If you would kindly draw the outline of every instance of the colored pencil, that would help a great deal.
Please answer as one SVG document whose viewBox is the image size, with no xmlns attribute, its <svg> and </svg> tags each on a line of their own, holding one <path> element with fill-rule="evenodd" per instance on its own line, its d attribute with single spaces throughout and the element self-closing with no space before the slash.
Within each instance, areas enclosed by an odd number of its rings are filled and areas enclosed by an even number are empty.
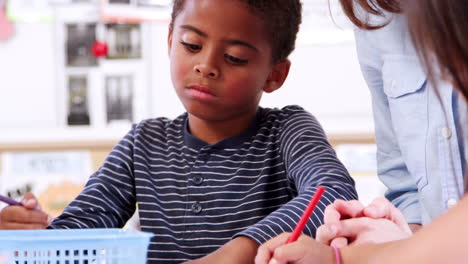
<svg viewBox="0 0 468 264">
<path fill-rule="evenodd" d="M 22 204 L 21 203 L 14 200 L 5 196 L 1 195 L 0 196 L 0 201 L 1 201 L 10 205 L 17 205 L 22 206 Z"/>
<path fill-rule="evenodd" d="M 308 205 L 292 233 L 287 242 L 287 243 L 291 243 L 295 241 L 296 241 L 301 234 L 312 213 L 321 197 L 325 190 L 325 188 L 321 186 L 319 186 L 316 191 L 314 195 L 312 197 Z"/>
</svg>

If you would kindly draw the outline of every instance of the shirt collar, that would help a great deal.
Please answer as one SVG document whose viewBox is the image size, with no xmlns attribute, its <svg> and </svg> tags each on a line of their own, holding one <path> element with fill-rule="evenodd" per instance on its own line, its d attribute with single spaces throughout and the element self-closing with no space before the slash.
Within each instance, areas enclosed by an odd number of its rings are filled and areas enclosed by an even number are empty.
<svg viewBox="0 0 468 264">
<path fill-rule="evenodd" d="M 183 133 L 185 145 L 191 148 L 199 150 L 204 149 L 216 149 L 220 150 L 230 148 L 237 148 L 241 147 L 243 143 L 250 140 L 256 133 L 260 125 L 263 109 L 264 108 L 258 107 L 257 111 L 256 116 L 248 128 L 239 135 L 224 139 L 216 143 L 211 145 L 206 142 L 195 137 L 189 132 L 188 125 L 188 115 L 186 114 L 184 118 Z"/>
</svg>

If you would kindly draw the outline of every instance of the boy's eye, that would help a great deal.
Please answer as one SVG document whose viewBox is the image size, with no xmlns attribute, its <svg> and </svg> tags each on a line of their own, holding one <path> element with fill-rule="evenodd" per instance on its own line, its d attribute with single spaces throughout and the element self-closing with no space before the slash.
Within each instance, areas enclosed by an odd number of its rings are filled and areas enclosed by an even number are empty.
<svg viewBox="0 0 468 264">
<path fill-rule="evenodd" d="M 197 52 L 201 50 L 201 46 L 199 45 L 189 43 L 181 41 L 180 43 L 186 47 L 186 49 L 187 49 L 191 52 Z"/>
<path fill-rule="evenodd" d="M 230 63 L 234 65 L 244 65 L 248 63 L 248 60 L 246 59 L 242 59 L 226 54 L 224 54 L 225 59 Z"/>
</svg>

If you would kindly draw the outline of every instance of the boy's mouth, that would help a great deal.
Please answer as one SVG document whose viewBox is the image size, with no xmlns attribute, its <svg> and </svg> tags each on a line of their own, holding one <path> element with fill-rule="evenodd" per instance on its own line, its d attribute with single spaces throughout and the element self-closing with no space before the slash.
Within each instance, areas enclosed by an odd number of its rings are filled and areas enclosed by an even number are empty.
<svg viewBox="0 0 468 264">
<path fill-rule="evenodd" d="M 188 88 L 192 90 L 196 90 L 200 92 L 208 94 L 214 96 L 214 95 L 207 86 L 199 85 L 192 85 L 188 87 Z"/>
<path fill-rule="evenodd" d="M 195 98 L 203 100 L 212 100 L 216 97 L 214 93 L 212 93 L 210 89 L 206 86 L 200 85 L 192 85 L 187 87 L 190 95 Z"/>
</svg>

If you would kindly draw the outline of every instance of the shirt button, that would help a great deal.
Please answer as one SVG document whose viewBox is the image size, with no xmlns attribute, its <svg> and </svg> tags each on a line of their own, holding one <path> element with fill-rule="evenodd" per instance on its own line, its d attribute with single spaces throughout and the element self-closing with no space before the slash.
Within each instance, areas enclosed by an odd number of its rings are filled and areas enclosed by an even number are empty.
<svg viewBox="0 0 468 264">
<path fill-rule="evenodd" d="M 452 199 L 454 198 L 450 199 L 447 201 L 447 207 L 450 208 L 454 207 L 458 202 L 457 199 Z"/>
<path fill-rule="evenodd" d="M 396 80 L 392 80 L 391 83 L 391 88 L 394 89 L 395 88 L 397 83 Z"/>
<path fill-rule="evenodd" d="M 442 128 L 441 132 L 443 137 L 447 139 L 449 139 L 451 137 L 452 133 L 451 134 L 451 129 L 447 127 L 443 127 L 445 128 Z"/>
<path fill-rule="evenodd" d="M 191 211 L 196 214 L 198 214 L 202 211 L 202 207 L 200 203 L 196 202 L 197 203 L 192 204 Z"/>
<path fill-rule="evenodd" d="M 195 185 L 201 185 L 203 183 L 204 179 L 202 176 L 194 176 L 192 180 Z"/>
</svg>

